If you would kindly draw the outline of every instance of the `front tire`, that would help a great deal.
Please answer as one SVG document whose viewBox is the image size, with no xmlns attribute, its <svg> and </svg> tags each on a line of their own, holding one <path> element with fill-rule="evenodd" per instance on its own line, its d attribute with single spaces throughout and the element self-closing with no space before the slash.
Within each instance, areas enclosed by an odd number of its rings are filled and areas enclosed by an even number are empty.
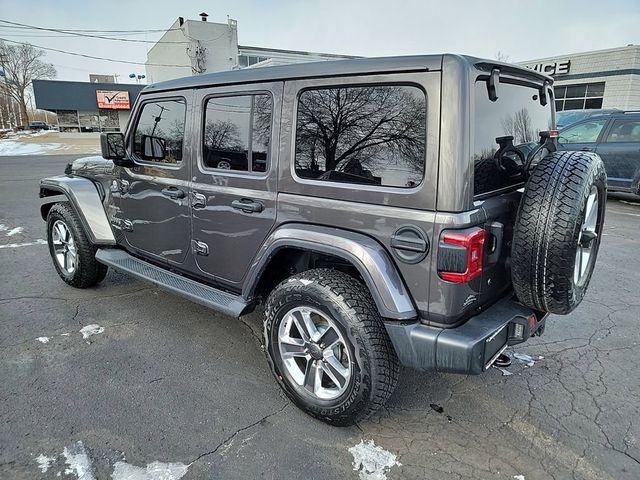
<svg viewBox="0 0 640 480">
<path fill-rule="evenodd" d="M 81 222 L 73 208 L 67 202 L 60 202 L 52 206 L 47 217 L 47 237 L 49 249 L 56 270 L 63 281 L 76 288 L 87 288 L 95 285 L 105 278 L 108 267 L 100 263 L 95 259 L 96 247 L 90 243 L 83 229 Z"/>
<path fill-rule="evenodd" d="M 275 288 L 266 302 L 264 329 L 266 352 L 273 374 L 285 393 L 297 406 L 310 415 L 327 423 L 339 426 L 351 425 L 371 415 L 387 401 L 397 382 L 399 367 L 397 358 L 371 295 L 364 285 L 345 273 L 328 269 L 315 269 L 290 277 Z"/>
</svg>

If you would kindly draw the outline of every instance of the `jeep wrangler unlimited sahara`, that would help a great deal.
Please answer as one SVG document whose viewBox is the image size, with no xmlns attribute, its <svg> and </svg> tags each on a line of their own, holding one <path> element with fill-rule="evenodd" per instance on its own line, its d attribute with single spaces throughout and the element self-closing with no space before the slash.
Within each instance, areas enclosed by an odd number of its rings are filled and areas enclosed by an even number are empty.
<svg viewBox="0 0 640 480">
<path fill-rule="evenodd" d="M 39 186 L 51 257 L 62 280 L 77 288 L 88 288 L 104 279 L 108 266 L 131 274 L 236 318 L 264 302 L 264 349 L 276 380 L 294 403 L 313 416 L 334 425 L 347 425 L 374 413 L 392 394 L 401 364 L 420 370 L 477 374 L 485 372 L 507 347 L 543 333 L 548 313 L 567 314 L 582 301 L 594 268 L 604 222 L 607 177 L 599 156 L 588 152 L 556 152 L 552 78 L 525 68 L 470 57 L 449 54 L 336 61 L 205 74 L 146 86 L 136 101 L 126 133 L 102 133 L 102 157 L 81 158 L 68 165 L 64 176 L 42 179 Z"/>
</svg>

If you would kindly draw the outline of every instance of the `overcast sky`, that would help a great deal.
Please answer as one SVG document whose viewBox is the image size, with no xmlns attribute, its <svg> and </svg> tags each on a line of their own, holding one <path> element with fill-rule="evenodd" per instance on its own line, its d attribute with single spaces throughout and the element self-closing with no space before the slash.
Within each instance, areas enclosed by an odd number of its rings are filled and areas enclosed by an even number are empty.
<svg viewBox="0 0 640 480">
<path fill-rule="evenodd" d="M 208 13 L 210 21 L 225 22 L 227 16 L 238 20 L 239 44 L 244 45 L 368 56 L 400 55 L 451 52 L 494 58 L 499 51 L 516 61 L 640 43 L 640 0 L 527 1 L 521 0 L 468 1 L 456 0 L 434 1 L 326 0 L 318 1 L 218 0 L 214 1 L 170 0 L 106 0 L 102 1 L 50 0 L 0 0 L 0 19 L 52 28 L 120 30 L 168 28 L 179 15 L 194 20 L 202 10 Z M 51 33 L 0 27 L 0 37 L 47 47 L 122 60 L 144 62 L 150 45 L 83 38 L 51 37 Z M 129 83 L 128 73 L 144 73 L 144 67 L 81 58 L 48 51 L 46 60 L 56 65 L 59 80 L 88 80 L 88 73 L 116 73 Z M 157 41 L 161 33 L 126 37 Z"/>
</svg>

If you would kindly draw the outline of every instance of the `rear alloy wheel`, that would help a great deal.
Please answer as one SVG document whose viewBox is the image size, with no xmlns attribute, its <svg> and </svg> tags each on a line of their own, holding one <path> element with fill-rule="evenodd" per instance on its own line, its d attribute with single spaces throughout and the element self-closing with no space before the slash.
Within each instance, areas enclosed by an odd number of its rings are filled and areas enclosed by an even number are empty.
<svg viewBox="0 0 640 480">
<path fill-rule="evenodd" d="M 386 402 L 396 385 L 399 368 L 398 361 L 373 299 L 364 285 L 345 273 L 328 269 L 316 269 L 292 276 L 276 287 L 268 297 L 265 308 L 265 350 L 274 375 L 287 396 L 305 412 L 332 425 L 350 425 L 371 415 Z"/>
<path fill-rule="evenodd" d="M 96 247 L 91 244 L 84 231 L 80 220 L 74 209 L 67 202 L 61 202 L 53 205 L 49 211 L 47 219 L 47 237 L 50 254 L 57 272 L 66 283 L 77 288 L 87 288 L 96 284 L 103 280 L 106 275 L 108 267 L 98 262 L 95 258 Z"/>
<path fill-rule="evenodd" d="M 284 315 L 278 331 L 278 353 L 287 372 L 300 388 L 306 390 L 306 394 L 313 398 L 328 400 L 334 400 L 344 393 L 349 383 L 351 376 L 352 364 L 347 344 L 334 321 L 320 311 L 312 308 L 304 307 L 295 307 Z"/>
</svg>

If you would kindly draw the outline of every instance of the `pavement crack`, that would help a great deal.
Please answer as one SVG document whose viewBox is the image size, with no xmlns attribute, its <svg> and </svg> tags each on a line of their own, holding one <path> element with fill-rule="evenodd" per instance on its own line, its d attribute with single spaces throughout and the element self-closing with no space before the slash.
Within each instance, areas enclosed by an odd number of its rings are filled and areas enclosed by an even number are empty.
<svg viewBox="0 0 640 480">
<path fill-rule="evenodd" d="M 263 348 L 262 337 L 256 334 L 254 330 L 250 324 L 245 321 L 243 316 L 239 317 L 240 322 L 247 327 L 252 336 L 256 339 L 260 347 Z"/>
<path fill-rule="evenodd" d="M 224 446 L 228 444 L 234 440 L 236 436 L 243 432 L 252 428 L 264 422 L 268 419 L 284 411 L 291 403 L 286 402 L 282 407 L 275 411 L 271 413 L 264 416 L 258 420 L 246 426 L 242 427 L 238 429 L 223 441 L 216 446 L 213 450 L 201 454 L 191 462 L 190 461 L 189 466 L 203 458 L 212 455 L 216 453 Z"/>
</svg>

